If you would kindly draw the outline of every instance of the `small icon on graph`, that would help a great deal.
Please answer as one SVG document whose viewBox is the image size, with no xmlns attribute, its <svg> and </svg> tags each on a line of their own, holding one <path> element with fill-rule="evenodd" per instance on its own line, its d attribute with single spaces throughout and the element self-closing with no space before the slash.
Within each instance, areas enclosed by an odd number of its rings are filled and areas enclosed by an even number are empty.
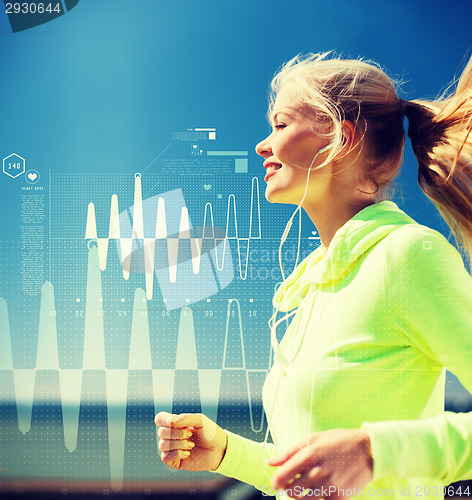
<svg viewBox="0 0 472 500">
<path fill-rule="evenodd" d="M 318 231 L 311 231 L 312 236 L 309 236 L 308 239 L 311 240 L 320 240 L 320 238 L 317 232 Z"/>
<path fill-rule="evenodd" d="M 40 175 L 38 171 L 33 169 L 31 169 L 27 171 L 25 176 L 26 180 L 29 184 L 35 184 L 39 181 L 40 177 Z"/>
<path fill-rule="evenodd" d="M 192 143 L 191 146 L 191 155 L 194 156 L 200 156 L 203 154 L 203 150 L 201 149 L 200 148 L 198 143 Z"/>
</svg>

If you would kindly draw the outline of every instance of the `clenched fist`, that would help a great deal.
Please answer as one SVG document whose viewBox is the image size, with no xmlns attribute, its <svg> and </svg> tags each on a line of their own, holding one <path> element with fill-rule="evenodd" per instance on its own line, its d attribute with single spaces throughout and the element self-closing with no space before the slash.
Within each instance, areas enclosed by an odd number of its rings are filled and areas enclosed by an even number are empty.
<svg viewBox="0 0 472 500">
<path fill-rule="evenodd" d="M 223 429 L 203 414 L 187 414 L 173 415 L 165 412 L 161 412 L 156 415 L 154 422 L 160 427 L 158 433 L 159 439 L 159 448 L 161 452 L 161 460 L 171 468 L 193 471 L 213 470 L 218 467 L 225 454 L 227 443 L 227 435 Z"/>
</svg>

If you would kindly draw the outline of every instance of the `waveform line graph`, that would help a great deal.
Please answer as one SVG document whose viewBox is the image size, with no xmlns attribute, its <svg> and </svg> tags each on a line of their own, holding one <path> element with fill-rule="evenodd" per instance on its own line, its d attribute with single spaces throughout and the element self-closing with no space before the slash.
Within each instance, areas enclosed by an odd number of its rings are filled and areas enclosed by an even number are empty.
<svg viewBox="0 0 472 500">
<path fill-rule="evenodd" d="M 19 431 L 26 435 L 31 429 L 32 414 L 36 396 L 41 390 L 40 383 L 44 373 L 52 374 L 58 384 L 54 392 L 59 394 L 65 447 L 72 453 L 77 449 L 84 376 L 92 372 L 104 374 L 106 383 L 105 396 L 107 414 L 110 478 L 113 490 L 122 489 L 125 458 L 126 413 L 127 403 L 131 396 L 139 398 L 139 394 L 131 394 L 128 385 L 130 372 L 151 373 L 153 402 L 155 411 L 174 411 L 176 402 L 175 397 L 179 392 L 178 382 L 191 375 L 197 382 L 197 392 L 202 411 L 215 421 L 218 417 L 218 409 L 228 401 L 221 396 L 232 394 L 234 387 L 229 386 L 235 371 L 245 379 L 245 396 L 249 411 L 250 422 L 253 432 L 261 432 L 263 427 L 263 414 L 254 403 L 262 400 L 261 386 L 267 370 L 248 369 L 246 365 L 242 317 L 239 301 L 232 298 L 228 303 L 224 347 L 221 367 L 212 369 L 199 367 L 193 313 L 190 307 L 181 308 L 178 330 L 175 364 L 173 368 L 163 368 L 153 365 L 146 295 L 142 288 L 135 289 L 130 337 L 128 365 L 122 368 L 108 368 L 106 364 L 102 300 L 102 289 L 98 250 L 97 245 L 90 245 L 89 249 L 82 368 L 62 369 L 58 348 L 57 316 L 53 285 L 46 281 L 42 288 L 36 356 L 36 365 L 31 368 L 15 368 L 7 302 L 0 297 L 0 342 L 4 347 L 0 355 L 1 378 L 8 381 L 0 389 L 0 401 L 16 404 Z M 156 448 L 158 439 L 156 427 Z M 147 314 L 138 314 L 144 310 Z"/>
<path fill-rule="evenodd" d="M 234 276 L 232 258 L 228 240 L 237 240 L 239 274 L 242 281 L 247 278 L 249 247 L 250 240 L 261 238 L 260 198 L 258 179 L 253 177 L 251 187 L 251 200 L 249 218 L 249 233 L 246 238 L 239 235 L 236 211 L 236 200 L 233 194 L 229 194 L 225 230 L 214 226 L 212 203 L 205 204 L 203 227 L 198 231 L 192 227 L 187 208 L 180 188 L 142 201 L 141 174 L 135 174 L 134 205 L 128 210 L 119 213 L 118 197 L 112 194 L 108 237 L 98 237 L 97 231 L 95 205 L 91 202 L 88 206 L 85 239 L 96 241 L 99 251 L 100 270 L 105 271 L 107 262 L 109 241 L 115 239 L 120 257 L 124 279 L 128 279 L 131 271 L 145 274 L 146 299 L 151 300 L 153 296 L 153 275 L 155 273 L 164 296 L 175 296 L 175 288 L 170 285 L 178 282 L 178 272 L 186 277 L 202 275 L 198 286 L 184 287 L 206 291 L 202 296 L 198 295 L 175 301 L 166 301 L 167 311 L 187 305 L 212 295 L 229 284 Z M 179 213 L 178 228 L 175 217 Z M 212 226 L 206 225 L 209 219 Z M 174 217 L 165 216 L 172 213 Z"/>
</svg>

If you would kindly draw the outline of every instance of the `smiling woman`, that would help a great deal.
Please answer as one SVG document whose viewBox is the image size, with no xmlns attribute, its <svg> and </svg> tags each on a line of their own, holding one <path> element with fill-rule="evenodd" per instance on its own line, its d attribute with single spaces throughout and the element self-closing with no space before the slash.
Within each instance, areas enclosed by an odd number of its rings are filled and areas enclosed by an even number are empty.
<svg viewBox="0 0 472 500">
<path fill-rule="evenodd" d="M 353 158 L 357 159 L 360 139 L 359 134 L 351 122 L 345 121 L 340 125 L 344 135 L 339 139 L 331 134 L 323 133 L 322 126 L 317 120 L 317 115 L 312 108 L 301 102 L 295 86 L 290 82 L 278 92 L 274 107 L 273 132 L 256 146 L 257 153 L 265 158 L 264 166 L 268 172 L 265 178 L 267 185 L 265 196 L 269 202 L 298 204 L 302 199 L 310 172 L 308 190 L 309 196 L 304 198 L 302 206 L 315 224 L 321 236 L 323 245 L 327 247 L 337 228 L 361 209 L 375 202 L 375 189 L 370 185 L 370 190 L 352 189 L 358 185 L 366 188 L 367 181 L 361 177 L 362 170 L 357 166 Z M 322 149 L 340 144 L 338 156 L 344 156 L 335 162 L 328 160 L 333 154 L 324 154 L 325 161 L 318 160 L 318 164 L 314 164 L 314 158 Z M 322 222 L 317 215 L 323 213 L 323 207 L 329 207 L 336 209 L 330 211 L 328 220 Z M 342 206 L 337 200 L 345 201 Z M 344 153 L 350 149 L 349 154 Z"/>
<path fill-rule="evenodd" d="M 375 65 L 321 54 L 295 58 L 285 64 L 272 82 L 272 97 L 269 110 L 273 131 L 255 149 L 265 160 L 266 198 L 271 202 L 295 204 L 305 210 L 319 231 L 321 245 L 301 262 L 278 289 L 272 302 L 276 310 L 271 326 L 274 342 L 274 363 L 264 385 L 263 402 L 273 443 L 256 443 L 223 429 L 203 415 L 158 413 L 161 458 L 168 466 L 188 470 L 210 470 L 245 481 L 277 496 L 328 498 L 375 496 L 444 496 L 444 485 L 472 477 L 472 415 L 444 412 L 444 390 L 446 366 L 472 391 L 472 281 L 457 250 L 441 234 L 414 221 L 385 196 L 401 166 L 405 136 L 402 119 L 409 118 L 408 134 L 418 161 L 420 186 L 435 204 L 452 229 L 458 244 L 470 256 L 472 245 L 472 60 L 468 63 L 453 94 L 433 102 L 399 100 L 393 82 Z M 276 341 L 277 311 L 294 317 L 279 347 Z"/>
</svg>

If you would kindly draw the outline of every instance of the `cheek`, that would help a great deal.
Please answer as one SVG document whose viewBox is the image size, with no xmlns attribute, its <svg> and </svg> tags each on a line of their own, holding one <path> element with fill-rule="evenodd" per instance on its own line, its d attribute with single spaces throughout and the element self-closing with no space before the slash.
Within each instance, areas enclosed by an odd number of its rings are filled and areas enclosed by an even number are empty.
<svg viewBox="0 0 472 500">
<path fill-rule="evenodd" d="M 317 152 L 316 147 L 312 138 L 313 137 L 305 136 L 306 137 L 288 138 L 279 144 L 277 150 L 274 146 L 274 153 L 281 162 L 289 165 L 307 168 L 310 164 Z"/>
</svg>

